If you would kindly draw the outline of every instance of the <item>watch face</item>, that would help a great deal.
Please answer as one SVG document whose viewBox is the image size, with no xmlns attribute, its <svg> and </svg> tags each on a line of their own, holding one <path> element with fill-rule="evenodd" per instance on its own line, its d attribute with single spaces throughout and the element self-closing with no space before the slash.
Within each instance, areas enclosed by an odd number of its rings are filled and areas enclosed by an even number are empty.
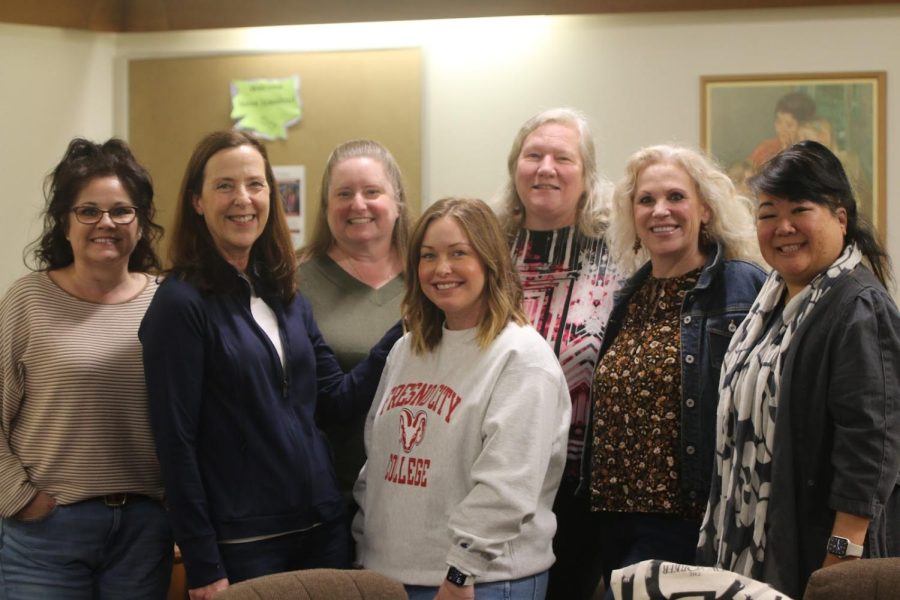
<svg viewBox="0 0 900 600">
<path fill-rule="evenodd" d="M 455 568 L 456 567 L 451 566 L 448 571 L 446 578 L 449 582 L 461 587 L 472 584 L 469 576 Z"/>
<path fill-rule="evenodd" d="M 464 586 L 465 584 L 466 575 L 458 570 L 454 567 L 450 567 L 450 568 L 447 574 L 446 579 L 452 583 L 459 586 Z"/>
<path fill-rule="evenodd" d="M 840 557 L 846 556 L 848 540 L 841 537 L 833 536 L 829 539 L 827 548 L 830 553 Z"/>
</svg>

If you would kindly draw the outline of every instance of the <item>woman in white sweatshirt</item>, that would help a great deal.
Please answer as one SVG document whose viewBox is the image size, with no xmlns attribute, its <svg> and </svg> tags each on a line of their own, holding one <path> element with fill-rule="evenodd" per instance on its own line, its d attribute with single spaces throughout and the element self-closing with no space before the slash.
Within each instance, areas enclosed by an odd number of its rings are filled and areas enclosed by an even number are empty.
<svg viewBox="0 0 900 600">
<path fill-rule="evenodd" d="M 403 582 L 411 599 L 499 598 L 544 599 L 548 569 L 555 560 L 550 545 L 557 525 L 551 507 L 563 469 L 571 406 L 565 377 L 549 345 L 530 325 L 521 307 L 522 293 L 499 223 L 489 207 L 480 200 L 447 198 L 432 205 L 422 216 L 414 231 L 407 261 L 407 289 L 402 307 L 409 331 L 392 349 L 366 423 L 365 437 L 368 460 L 353 491 L 361 509 L 354 523 L 359 563 Z"/>
</svg>

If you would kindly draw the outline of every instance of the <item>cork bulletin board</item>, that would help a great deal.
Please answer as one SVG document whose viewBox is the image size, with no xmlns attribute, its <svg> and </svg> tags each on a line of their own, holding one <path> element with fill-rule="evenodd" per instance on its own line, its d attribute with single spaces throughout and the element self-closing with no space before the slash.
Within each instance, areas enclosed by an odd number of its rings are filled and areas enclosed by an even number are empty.
<svg viewBox="0 0 900 600">
<path fill-rule="evenodd" d="M 137 158 L 150 170 L 154 181 L 159 223 L 169 231 L 173 225 L 179 187 L 189 156 L 197 142 L 208 132 L 233 127 L 229 86 L 231 80 L 301 76 L 302 121 L 288 129 L 287 140 L 265 141 L 272 165 L 304 165 L 306 170 L 306 232 L 310 232 L 318 209 L 319 186 L 327 156 L 338 143 L 355 138 L 372 138 L 390 149 L 401 167 L 412 215 L 418 215 L 421 203 L 421 53 L 419 49 L 220 56 L 130 60 L 128 67 L 129 142 Z M 167 240 L 163 237 L 162 256 L 166 256 Z"/>
</svg>

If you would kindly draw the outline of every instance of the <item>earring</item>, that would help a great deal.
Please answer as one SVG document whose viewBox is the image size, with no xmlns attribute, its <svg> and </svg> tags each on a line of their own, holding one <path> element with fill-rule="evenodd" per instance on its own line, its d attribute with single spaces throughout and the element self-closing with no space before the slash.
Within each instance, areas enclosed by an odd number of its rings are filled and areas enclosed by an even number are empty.
<svg viewBox="0 0 900 600">
<path fill-rule="evenodd" d="M 636 237 L 632 248 L 634 253 L 636 254 L 641 250 L 642 246 L 641 239 Z"/>
<path fill-rule="evenodd" d="M 701 247 L 710 247 L 715 245 L 715 241 L 710 234 L 706 225 L 706 223 L 701 223 L 699 234 L 699 241 Z"/>
</svg>

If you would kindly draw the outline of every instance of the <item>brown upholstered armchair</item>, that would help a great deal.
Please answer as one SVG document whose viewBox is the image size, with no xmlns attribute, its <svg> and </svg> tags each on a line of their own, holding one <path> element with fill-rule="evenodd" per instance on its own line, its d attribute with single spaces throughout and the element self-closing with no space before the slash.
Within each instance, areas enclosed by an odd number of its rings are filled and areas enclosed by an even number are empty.
<svg viewBox="0 0 900 600">
<path fill-rule="evenodd" d="M 802 600 L 894 600 L 900 597 L 900 558 L 883 558 L 850 561 L 815 571 L 809 580 Z"/>
<path fill-rule="evenodd" d="M 234 585 L 216 595 L 216 600 L 407 600 L 407 595 L 402 584 L 376 572 L 367 570 L 311 569 L 274 574 L 242 582 Z"/>
</svg>

